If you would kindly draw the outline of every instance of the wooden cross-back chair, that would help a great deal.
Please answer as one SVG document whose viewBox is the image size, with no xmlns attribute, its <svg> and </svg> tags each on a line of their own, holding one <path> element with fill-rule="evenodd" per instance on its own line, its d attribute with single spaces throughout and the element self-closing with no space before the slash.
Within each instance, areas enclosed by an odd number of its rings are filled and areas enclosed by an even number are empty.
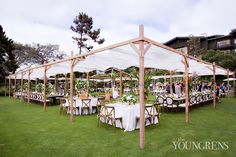
<svg viewBox="0 0 236 157">
<path fill-rule="evenodd" d="M 116 117 L 115 110 L 114 106 L 106 106 L 106 112 L 107 110 L 106 115 L 108 125 L 110 121 L 111 123 L 115 128 L 116 126 L 116 122 L 117 120 L 120 121 L 121 127 L 122 129 L 123 127 L 122 117 Z"/>
<path fill-rule="evenodd" d="M 89 115 L 90 113 L 90 111 L 91 99 L 82 99 L 81 113 L 83 115 L 84 110 L 87 110 Z"/>
<path fill-rule="evenodd" d="M 68 109 L 69 108 L 65 106 L 66 102 L 67 101 L 63 98 L 61 98 L 60 101 L 60 106 L 59 104 L 60 110 L 60 114 L 65 113 L 66 113 Z"/>
<path fill-rule="evenodd" d="M 154 105 L 147 105 L 149 106 L 145 106 L 145 115 L 144 120 L 145 118 L 145 127 L 147 123 L 148 121 L 151 125 L 153 121 L 153 115 L 152 114 Z M 140 120 L 140 116 L 137 116 L 136 119 L 136 123 L 135 128 L 137 128 L 137 125 Z"/>
<path fill-rule="evenodd" d="M 75 107 L 76 105 L 76 100 L 73 100 L 73 113 L 75 114 L 76 113 L 76 109 L 78 109 L 79 112 L 79 107 Z M 67 103 L 68 101 L 69 107 L 66 108 L 70 111 L 71 105 L 71 100 L 70 99 L 66 99 Z"/>
<path fill-rule="evenodd" d="M 95 109 L 95 113 L 98 112 L 97 106 L 104 104 L 104 97 L 98 97 L 97 100 L 96 106 L 92 106 L 92 113 Z"/>
<path fill-rule="evenodd" d="M 98 105 L 97 103 L 97 113 L 98 125 L 98 127 L 101 120 L 103 120 L 103 122 L 107 123 L 106 122 L 106 116 L 107 118 L 106 113 L 107 113 L 106 108 L 104 104 L 100 104 Z"/>
</svg>

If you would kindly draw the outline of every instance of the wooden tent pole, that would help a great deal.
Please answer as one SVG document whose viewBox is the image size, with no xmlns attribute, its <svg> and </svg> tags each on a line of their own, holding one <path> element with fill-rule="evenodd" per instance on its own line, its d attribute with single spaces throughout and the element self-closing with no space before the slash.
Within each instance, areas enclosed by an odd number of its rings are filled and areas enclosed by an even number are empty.
<svg viewBox="0 0 236 157">
<path fill-rule="evenodd" d="M 229 93 L 229 69 L 227 69 L 227 90 Z"/>
<path fill-rule="evenodd" d="M 213 62 L 213 103 L 215 109 L 216 107 L 216 84 L 215 71 L 215 62 Z"/>
<path fill-rule="evenodd" d="M 236 91 L 235 82 L 235 76 L 236 70 L 234 70 L 233 77 L 234 78 L 233 81 L 233 85 L 234 97 L 236 97 L 236 93 L 235 89 Z"/>
<path fill-rule="evenodd" d="M 170 94 L 173 95 L 172 82 L 172 71 L 170 71 Z"/>
<path fill-rule="evenodd" d="M 21 99 L 23 99 L 23 71 L 21 74 L 21 88 L 20 86 L 21 90 Z"/>
<path fill-rule="evenodd" d="M 122 83 L 123 85 L 122 76 L 122 71 L 120 69 L 120 93 L 119 94 L 121 98 L 123 94 L 123 87 Z"/>
<path fill-rule="evenodd" d="M 145 114 L 144 94 L 144 43 L 143 41 L 139 43 L 139 90 L 140 108 L 140 148 L 143 149 L 144 149 L 145 141 L 145 122 L 144 118 Z M 144 37 L 144 30 L 143 25 L 140 25 L 139 28 L 139 37 Z"/>
<path fill-rule="evenodd" d="M 73 64 L 73 60 L 71 60 L 70 75 L 70 103 L 71 101 L 70 106 L 70 121 L 73 122 L 74 121 L 74 117 L 73 113 L 74 115 L 73 110 L 73 93 L 74 95 L 73 88 L 73 81 L 74 77 L 73 79 L 74 75 L 73 68 L 74 68 Z"/>
<path fill-rule="evenodd" d="M 5 83 L 4 81 L 5 87 L 4 94 L 6 98 L 7 92 L 7 78 L 5 76 Z"/>
<path fill-rule="evenodd" d="M 70 121 L 73 122 L 74 120 L 74 115 L 73 110 L 74 104 L 73 106 L 74 102 L 74 98 L 73 100 L 74 92 L 74 67 L 78 62 L 79 61 L 78 58 L 76 59 L 71 59 L 70 75 L 70 103 L 71 101 L 70 108 Z M 71 54 L 71 57 L 73 57 L 73 51 Z"/>
<path fill-rule="evenodd" d="M 65 78 L 64 91 L 64 96 L 66 96 L 67 92 L 67 74 L 64 74 Z"/>
<path fill-rule="evenodd" d="M 37 77 L 35 80 L 35 92 L 37 92 Z"/>
<path fill-rule="evenodd" d="M 189 123 L 189 96 L 188 87 L 189 81 L 188 83 L 189 77 L 188 70 L 189 66 L 187 56 L 188 53 L 186 49 L 184 58 L 185 74 L 185 119 L 187 126 Z"/>
<path fill-rule="evenodd" d="M 164 79 L 165 91 L 164 93 L 166 94 L 166 88 L 167 90 L 166 81 L 166 74 L 164 74 Z"/>
<path fill-rule="evenodd" d="M 43 111 L 46 112 L 46 91 L 47 77 L 47 70 L 48 68 L 45 62 L 44 65 L 44 85 L 43 98 L 44 105 L 43 106 Z"/>
<path fill-rule="evenodd" d="M 112 93 L 113 93 L 114 82 L 113 81 L 113 75 L 112 77 L 114 70 L 112 67 L 111 79 L 111 83 Z"/>
<path fill-rule="evenodd" d="M 13 94 L 16 99 L 16 75 L 15 73 L 14 84 L 14 94 Z"/>
<path fill-rule="evenodd" d="M 29 69 L 28 74 L 28 83 L 27 96 L 28 103 L 30 103 L 30 75 L 31 71 Z"/>
<path fill-rule="evenodd" d="M 86 76 L 88 77 L 86 77 L 87 83 L 87 87 L 86 92 L 88 97 L 89 93 L 89 73 L 88 71 Z"/>
<path fill-rule="evenodd" d="M 57 80 L 56 76 L 58 75 L 55 75 L 54 86 L 54 92 L 56 95 L 57 91 Z"/>
<path fill-rule="evenodd" d="M 9 78 L 9 91 L 8 92 L 10 98 L 11 90 L 11 77 L 9 76 L 8 80 Z"/>
<path fill-rule="evenodd" d="M 150 49 L 151 45 L 150 42 L 144 49 L 144 29 L 143 25 L 140 25 L 139 28 L 139 36 L 140 40 L 139 44 L 139 48 L 137 48 L 132 42 L 130 45 L 133 50 L 138 54 L 139 58 L 139 88 L 140 112 L 140 121 L 139 119 L 140 125 L 140 149 L 144 149 L 145 141 L 145 118 L 144 120 L 145 114 L 145 110 L 144 93 L 144 69 L 145 71 L 144 62 L 144 56 L 146 52 Z"/>
</svg>

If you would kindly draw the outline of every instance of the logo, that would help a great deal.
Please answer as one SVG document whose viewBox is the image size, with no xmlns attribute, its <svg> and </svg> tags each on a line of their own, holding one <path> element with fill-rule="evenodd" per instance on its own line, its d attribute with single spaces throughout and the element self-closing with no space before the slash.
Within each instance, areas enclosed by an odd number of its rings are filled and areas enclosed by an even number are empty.
<svg viewBox="0 0 236 157">
<path fill-rule="evenodd" d="M 228 150 L 229 148 L 229 142 L 225 141 L 188 141 L 182 138 L 178 138 L 176 141 L 172 141 L 173 148 L 176 150 Z"/>
</svg>

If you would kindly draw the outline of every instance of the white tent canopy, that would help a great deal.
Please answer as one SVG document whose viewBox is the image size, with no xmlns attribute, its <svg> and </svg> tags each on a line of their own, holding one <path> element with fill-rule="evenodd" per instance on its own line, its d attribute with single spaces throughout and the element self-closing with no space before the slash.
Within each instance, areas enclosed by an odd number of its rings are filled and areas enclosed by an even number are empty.
<svg viewBox="0 0 236 157">
<path fill-rule="evenodd" d="M 236 81 L 236 78 L 230 78 L 229 79 L 225 79 L 222 81 Z"/>
<path fill-rule="evenodd" d="M 95 70 L 105 70 L 111 67 L 114 67 L 120 69 L 125 69 L 131 66 L 139 67 L 139 59 L 138 55 L 134 50 L 128 42 L 126 45 L 121 46 L 111 49 L 99 52 L 88 56 L 84 59 L 78 62 L 74 68 L 74 71 L 85 72 L 89 72 Z M 182 52 L 176 53 L 176 51 L 171 51 L 166 49 L 152 44 L 150 48 L 145 55 L 144 59 L 144 63 L 146 68 L 151 68 L 171 70 L 179 72 L 184 72 L 184 66 L 182 62 L 184 56 L 180 54 Z M 195 58 L 189 58 L 189 73 L 196 73 L 199 75 L 213 75 L 211 63 L 202 62 L 194 59 Z M 52 76 L 59 74 L 69 73 L 70 71 L 71 62 L 69 58 L 59 63 L 53 63 L 47 71 L 47 77 Z M 32 69 L 30 77 L 31 79 L 36 78 L 41 78 L 44 74 L 44 69 L 43 65 L 38 67 L 29 67 Z M 223 68 L 216 66 L 216 75 L 227 75 L 227 70 Z M 21 73 L 24 72 L 23 76 L 24 79 L 28 79 L 28 69 L 27 69 L 16 72 L 17 78 L 21 78 Z"/>
</svg>

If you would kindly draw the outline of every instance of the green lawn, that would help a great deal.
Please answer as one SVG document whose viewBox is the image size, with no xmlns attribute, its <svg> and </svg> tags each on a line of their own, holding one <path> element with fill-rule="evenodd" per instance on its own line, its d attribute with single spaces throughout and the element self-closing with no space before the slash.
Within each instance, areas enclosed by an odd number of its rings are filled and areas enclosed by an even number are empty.
<svg viewBox="0 0 236 157">
<path fill-rule="evenodd" d="M 87 156 L 103 157 L 122 156 L 122 157 L 137 156 L 155 157 L 160 156 L 205 156 L 220 156 L 235 156 L 236 152 L 236 98 L 228 98 L 222 99 L 222 103 L 215 110 L 209 105 L 194 109 L 190 113 L 190 124 L 186 126 L 184 117 L 184 113 L 165 113 L 161 114 L 161 123 L 157 125 L 146 127 L 146 143 L 144 151 L 139 149 L 139 130 L 131 132 L 125 132 L 120 129 L 115 129 L 109 126 L 103 125 L 97 126 L 96 115 L 88 116 L 77 116 L 74 123 L 69 123 L 69 115 L 60 115 L 58 106 L 49 106 L 46 113 L 43 112 L 42 106 L 34 104 L 28 104 L 18 100 L 0 97 L 0 157 L 32 157 L 36 156 L 45 157 L 59 157 L 63 156 L 70 157 L 76 156 L 80 157 Z M 176 141 L 179 137 L 187 141 L 209 141 L 228 142 L 229 150 L 196 150 L 175 150 L 172 141 Z"/>
</svg>

